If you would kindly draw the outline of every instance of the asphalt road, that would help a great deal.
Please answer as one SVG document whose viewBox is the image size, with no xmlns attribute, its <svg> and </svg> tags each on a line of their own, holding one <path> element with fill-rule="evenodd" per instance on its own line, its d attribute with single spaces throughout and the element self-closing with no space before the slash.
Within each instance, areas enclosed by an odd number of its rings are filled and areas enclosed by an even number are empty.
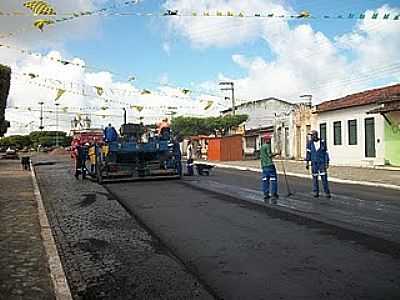
<svg viewBox="0 0 400 300">
<path fill-rule="evenodd" d="M 321 196 L 318 200 L 311 195 L 311 179 L 287 176 L 289 189 L 294 195 L 287 197 L 288 191 L 284 177 L 279 175 L 279 189 L 281 197 L 276 208 L 290 212 L 330 224 L 390 241 L 400 244 L 400 191 L 396 190 L 350 184 L 330 183 L 332 194 L 332 199 L 328 200 Z M 259 203 L 263 203 L 263 195 L 261 191 L 261 174 L 249 171 L 241 171 L 226 169 L 217 169 L 213 176 L 207 177 L 196 177 L 185 181 L 192 186 Z"/>
<path fill-rule="evenodd" d="M 396 244 L 387 244 L 393 251 L 384 251 L 385 243 L 378 240 L 363 244 L 363 236 L 351 231 L 343 230 L 347 233 L 342 236 L 340 227 L 324 226 L 324 222 L 314 222 L 305 218 L 286 218 L 280 213 L 274 213 L 275 209 L 239 200 L 242 191 L 257 195 L 259 186 L 259 174 L 248 172 L 218 170 L 214 176 L 187 178 L 182 182 L 175 180 L 108 184 L 107 188 L 128 210 L 145 224 L 148 229 L 196 275 L 216 298 L 233 299 L 400 299 L 400 258 Z M 332 186 L 335 200 L 341 205 L 355 196 L 357 205 L 338 209 L 338 211 L 365 206 L 379 201 L 385 207 L 398 198 L 396 192 L 354 186 L 336 185 Z M 309 184 L 305 179 L 289 178 L 299 201 L 311 202 L 308 192 Z M 311 203 L 307 208 L 317 206 L 321 210 L 330 205 Z M 224 189 L 235 193 L 234 197 L 221 193 Z M 205 191 L 211 187 L 221 188 L 216 192 Z M 296 205 L 286 206 L 286 210 L 296 210 Z M 280 206 L 284 206 L 288 200 L 282 198 Z M 381 248 L 373 246 L 373 242 L 381 244 Z M 395 233 L 396 227 L 389 230 Z M 370 224 L 375 221 L 368 219 Z"/>
</svg>

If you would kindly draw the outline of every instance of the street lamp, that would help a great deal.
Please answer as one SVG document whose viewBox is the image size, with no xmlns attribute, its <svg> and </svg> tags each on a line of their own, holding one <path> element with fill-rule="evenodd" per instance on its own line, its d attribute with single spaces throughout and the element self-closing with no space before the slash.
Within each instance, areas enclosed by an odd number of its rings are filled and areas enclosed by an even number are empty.
<svg viewBox="0 0 400 300">
<path fill-rule="evenodd" d="M 60 104 L 61 103 L 57 103 L 55 104 L 56 108 L 56 146 L 58 149 L 59 145 L 59 123 L 58 112 L 58 108 Z"/>
<path fill-rule="evenodd" d="M 234 89 L 234 82 L 227 82 L 223 81 L 225 82 L 219 82 L 219 85 L 224 86 L 230 86 L 226 88 L 221 88 L 221 91 L 231 91 L 232 95 L 231 99 L 232 101 L 232 114 L 235 115 L 235 106 Z M 227 98 L 226 96 L 225 99 Z"/>
<path fill-rule="evenodd" d="M 39 127 L 40 131 L 43 131 L 44 128 L 43 123 L 43 106 L 44 102 L 39 102 L 38 104 L 41 106 L 40 111 L 40 125 Z"/>
</svg>

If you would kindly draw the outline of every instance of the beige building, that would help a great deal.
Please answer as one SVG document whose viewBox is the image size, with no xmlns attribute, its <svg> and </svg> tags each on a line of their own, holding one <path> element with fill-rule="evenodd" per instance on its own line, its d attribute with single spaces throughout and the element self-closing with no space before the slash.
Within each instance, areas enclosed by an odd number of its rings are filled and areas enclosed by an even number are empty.
<svg viewBox="0 0 400 300">
<path fill-rule="evenodd" d="M 293 126 L 292 130 L 293 134 L 292 144 L 293 154 L 293 158 L 299 160 L 304 160 L 306 155 L 306 145 L 308 137 L 308 133 L 313 129 L 317 129 L 318 117 L 315 113 L 315 108 L 308 104 L 299 104 L 296 108 L 293 113 Z"/>
</svg>

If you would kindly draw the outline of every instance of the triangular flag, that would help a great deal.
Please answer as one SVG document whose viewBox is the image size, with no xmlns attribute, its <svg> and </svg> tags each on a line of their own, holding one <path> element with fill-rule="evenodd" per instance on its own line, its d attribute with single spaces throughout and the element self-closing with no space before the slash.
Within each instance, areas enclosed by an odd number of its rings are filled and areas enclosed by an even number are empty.
<svg viewBox="0 0 400 300">
<path fill-rule="evenodd" d="M 35 21 L 33 25 L 35 26 L 33 27 L 37 27 L 40 31 L 44 31 L 43 30 L 44 25 L 46 25 L 54 24 L 54 21 L 50 20 L 41 19 L 36 21 Z"/>
<path fill-rule="evenodd" d="M 141 112 L 144 108 L 144 106 L 135 105 L 131 105 L 131 108 L 134 109 L 135 109 L 139 112 Z"/>
<path fill-rule="evenodd" d="M 103 92 L 104 94 L 104 89 L 101 87 L 95 86 L 96 91 L 98 96 L 102 96 Z"/>
<path fill-rule="evenodd" d="M 31 10 L 35 15 L 56 15 L 56 11 L 47 3 L 44 1 L 28 1 L 23 4 L 23 5 Z"/>
<path fill-rule="evenodd" d="M 67 90 L 61 89 L 57 89 L 57 94 L 55 99 L 53 100 L 55 101 L 59 100 L 61 97 L 66 91 Z"/>
<path fill-rule="evenodd" d="M 141 93 L 141 95 L 151 94 L 151 92 L 149 90 L 143 89 Z"/>
<path fill-rule="evenodd" d="M 296 17 L 299 18 L 309 18 L 311 16 L 310 12 L 305 10 L 305 11 L 300 12 L 300 14 Z"/>
<path fill-rule="evenodd" d="M 207 105 L 204 109 L 204 110 L 208 110 L 210 107 L 211 109 L 211 107 L 214 103 L 214 101 L 207 101 Z"/>
</svg>

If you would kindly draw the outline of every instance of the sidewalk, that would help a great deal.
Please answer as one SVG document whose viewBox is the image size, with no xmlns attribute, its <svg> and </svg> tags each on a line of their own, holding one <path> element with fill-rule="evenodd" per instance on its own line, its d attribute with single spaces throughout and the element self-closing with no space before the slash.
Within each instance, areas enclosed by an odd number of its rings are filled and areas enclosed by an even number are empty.
<svg viewBox="0 0 400 300">
<path fill-rule="evenodd" d="M 390 188 L 400 189 L 400 167 L 398 170 L 392 169 L 379 169 L 355 167 L 337 166 L 330 166 L 329 171 L 330 180 L 338 182 L 362 184 Z M 305 166 L 305 162 L 301 161 L 283 160 L 275 160 L 275 164 L 278 170 L 278 173 L 283 173 L 283 164 L 285 167 L 286 173 L 291 176 L 306 177 L 310 177 L 311 179 L 310 171 L 306 170 Z M 208 162 L 218 166 L 254 171 L 260 171 L 260 160 L 250 160 L 248 161 L 241 161 L 219 162 L 210 161 Z"/>
<path fill-rule="evenodd" d="M 55 297 L 49 270 L 48 260 L 42 239 L 37 206 L 35 199 L 31 175 L 31 171 L 23 171 L 19 161 L 3 161 L 0 161 L 0 187 L 1 191 L 0 198 L 0 299 L 55 299 Z"/>
</svg>

